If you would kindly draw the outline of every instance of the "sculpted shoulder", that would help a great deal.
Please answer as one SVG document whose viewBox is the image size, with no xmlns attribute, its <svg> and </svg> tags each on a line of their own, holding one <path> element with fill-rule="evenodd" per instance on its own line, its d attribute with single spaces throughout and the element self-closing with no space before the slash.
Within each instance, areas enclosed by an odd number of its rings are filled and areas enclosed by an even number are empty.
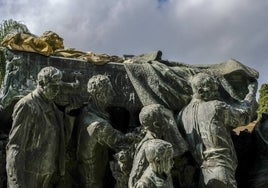
<svg viewBox="0 0 268 188">
<path fill-rule="evenodd" d="M 20 99 L 16 104 L 14 108 L 13 116 L 18 113 L 20 112 L 24 114 L 31 113 L 31 115 L 37 114 L 39 111 L 41 114 L 40 110 L 41 110 L 38 106 L 40 105 L 38 101 L 34 99 L 36 97 L 33 97 L 34 93 L 29 93 L 29 94 Z"/>
</svg>

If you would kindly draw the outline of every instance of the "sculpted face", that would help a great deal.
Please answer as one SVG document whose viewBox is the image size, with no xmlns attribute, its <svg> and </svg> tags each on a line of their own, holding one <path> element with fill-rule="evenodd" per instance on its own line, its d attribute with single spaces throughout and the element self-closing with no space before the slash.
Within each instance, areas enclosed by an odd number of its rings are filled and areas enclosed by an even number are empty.
<svg viewBox="0 0 268 188">
<path fill-rule="evenodd" d="M 115 92 L 112 85 L 110 80 L 108 76 L 102 75 L 96 75 L 89 79 L 88 84 L 87 90 L 90 96 L 95 99 L 96 102 L 100 105 L 105 106 L 109 105 L 113 101 L 115 94 Z"/>
<path fill-rule="evenodd" d="M 218 94 L 218 84 L 216 80 L 211 76 L 207 74 L 203 73 L 199 73 L 193 78 L 192 83 L 192 87 L 195 99 L 196 98 L 201 99 L 205 101 L 213 100 L 217 98 Z"/>
<path fill-rule="evenodd" d="M 57 95 L 58 95 L 59 91 L 59 83 L 48 83 L 45 87 L 44 85 L 43 91 L 44 92 L 42 92 L 45 98 L 49 100 L 54 100 Z"/>
<path fill-rule="evenodd" d="M 217 95 L 218 88 L 216 84 L 215 83 L 211 83 L 207 82 L 207 83 L 200 85 L 201 86 L 197 89 L 199 90 L 197 91 L 200 96 L 200 98 L 206 101 L 214 99 Z"/>
<path fill-rule="evenodd" d="M 56 68 L 52 67 L 46 67 L 42 69 L 41 70 L 38 74 L 38 89 L 43 97 L 48 100 L 54 100 L 58 93 L 59 93 L 62 75 L 61 71 Z"/>
</svg>

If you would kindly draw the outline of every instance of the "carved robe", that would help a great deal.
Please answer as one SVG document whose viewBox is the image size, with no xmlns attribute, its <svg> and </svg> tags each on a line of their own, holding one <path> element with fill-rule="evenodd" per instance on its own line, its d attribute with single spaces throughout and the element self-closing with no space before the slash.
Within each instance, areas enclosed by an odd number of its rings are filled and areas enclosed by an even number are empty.
<svg viewBox="0 0 268 188">
<path fill-rule="evenodd" d="M 64 175 L 65 166 L 64 165 L 64 149 L 65 145 L 64 140 L 64 134 L 62 116 L 61 112 L 57 108 L 54 103 L 45 101 L 40 95 L 37 90 L 35 90 L 23 98 L 16 104 L 13 114 L 13 124 L 11 129 L 7 146 L 7 164 L 8 186 L 14 188 L 20 188 L 38 187 L 43 188 L 48 187 L 49 182 L 53 174 L 57 172 L 60 175 Z"/>
<path fill-rule="evenodd" d="M 249 120 L 248 109 L 236 108 L 227 104 L 227 103 L 216 100 L 208 101 L 202 101 L 194 98 L 182 111 L 179 118 L 180 122 L 179 123 L 185 138 L 189 144 L 190 150 L 199 166 L 201 167 L 202 173 L 204 179 L 203 183 L 207 185 L 213 182 L 217 182 L 220 184 L 215 184 L 214 187 L 218 187 L 216 185 L 223 184 L 229 188 L 236 187 L 235 172 L 237 165 L 237 159 L 234 147 L 229 130 L 243 124 L 247 124 Z"/>
<path fill-rule="evenodd" d="M 102 188 L 106 165 L 108 164 L 108 147 L 114 149 L 114 150 L 120 147 L 121 142 L 124 138 L 123 134 L 115 129 L 110 125 L 109 118 L 108 114 L 96 111 L 95 109 L 87 108 L 86 106 L 78 119 L 79 126 L 78 145 L 77 150 L 78 166 L 79 172 L 81 177 L 82 187 L 87 188 Z"/>
<path fill-rule="evenodd" d="M 145 136 L 137 146 L 136 149 L 133 160 L 133 163 L 131 171 L 129 178 L 128 184 L 129 188 L 133 188 L 135 184 L 141 177 L 143 173 L 149 165 L 149 164 L 145 156 L 145 151 L 146 143 L 151 140 L 156 138 L 156 136 L 155 136 L 149 132 L 147 132 Z"/>
</svg>

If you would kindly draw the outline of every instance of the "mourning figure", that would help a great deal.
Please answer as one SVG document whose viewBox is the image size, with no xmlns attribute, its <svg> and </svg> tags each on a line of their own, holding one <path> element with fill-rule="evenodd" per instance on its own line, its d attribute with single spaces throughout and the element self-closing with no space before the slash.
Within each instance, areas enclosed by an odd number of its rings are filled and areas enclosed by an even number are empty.
<svg viewBox="0 0 268 188">
<path fill-rule="evenodd" d="M 89 105 L 83 109 L 78 119 L 79 129 L 77 152 L 78 166 L 79 174 L 81 178 L 81 187 L 92 188 L 101 188 L 103 185 L 103 179 L 105 174 L 105 170 L 108 163 L 108 147 L 118 153 L 124 147 L 124 145 L 128 143 L 129 138 L 119 131 L 115 129 L 111 126 L 109 115 L 107 109 L 113 100 L 115 93 L 109 77 L 106 75 L 96 75 L 89 79 L 87 88 L 90 98 Z"/>
<path fill-rule="evenodd" d="M 61 71 L 53 67 L 44 67 L 38 74 L 38 84 L 36 89 L 18 101 L 14 108 L 14 111 L 12 116 L 13 122 L 6 149 L 6 166 L 8 182 L 8 187 L 17 188 L 28 188 L 33 187 L 44 188 L 49 187 L 50 181 L 53 175 L 63 176 L 65 171 L 64 164 L 64 133 L 61 113 L 56 106 L 53 101 L 59 91 L 62 75 Z"/>
<path fill-rule="evenodd" d="M 130 188 L 134 187 L 135 183 L 139 180 L 146 169 L 149 165 L 145 155 L 145 149 L 147 146 L 147 142 L 148 142 L 153 139 L 162 139 L 168 141 L 168 140 L 172 140 L 172 138 L 168 138 L 169 135 L 167 134 L 171 128 L 170 124 L 169 126 L 170 121 L 172 121 L 172 117 L 170 117 L 170 111 L 163 106 L 164 105 L 156 104 L 152 104 L 144 107 L 142 109 L 139 115 L 139 119 L 143 130 L 145 131 L 145 135 L 141 141 L 137 144 L 135 152 L 133 158 L 133 163 L 129 178 L 128 184 L 129 188 Z"/>
<path fill-rule="evenodd" d="M 220 187 L 233 188 L 238 187 L 235 178 L 235 173 L 237 165 L 237 158 L 230 134 L 230 130 L 240 125 L 246 125 L 251 121 L 252 107 L 255 100 L 255 95 L 257 87 L 256 83 L 248 83 L 248 93 L 245 97 L 244 100 L 235 105 L 231 105 L 221 99 L 219 94 L 219 84 L 214 77 L 205 73 L 200 73 L 195 75 L 191 81 L 193 96 L 191 101 L 181 112 L 178 117 L 179 121 L 178 123 L 181 131 L 189 145 L 190 150 L 193 156 L 201 170 L 201 173 L 199 187 Z"/>
<path fill-rule="evenodd" d="M 148 161 L 149 165 L 144 172 L 140 179 L 136 182 L 134 187 L 137 188 L 173 188 L 173 185 L 171 175 L 171 169 L 173 165 L 173 149 L 171 144 L 163 140 L 159 139 L 152 139 L 146 143 L 145 152 L 146 160 Z"/>
</svg>

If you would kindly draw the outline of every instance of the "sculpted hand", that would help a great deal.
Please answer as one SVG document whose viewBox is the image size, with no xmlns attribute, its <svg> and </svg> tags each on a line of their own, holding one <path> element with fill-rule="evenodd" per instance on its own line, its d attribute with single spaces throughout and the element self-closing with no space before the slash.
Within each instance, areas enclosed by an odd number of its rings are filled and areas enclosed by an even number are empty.
<svg viewBox="0 0 268 188">
<path fill-rule="evenodd" d="M 253 82 L 249 84 L 248 87 L 249 92 L 247 93 L 250 94 L 255 95 L 257 91 L 258 86 L 257 82 Z"/>
<path fill-rule="evenodd" d="M 245 96 L 244 101 L 251 103 L 255 101 L 256 94 L 257 92 L 258 86 L 257 82 L 252 82 L 248 84 L 248 91 L 249 91 L 247 95 Z"/>
</svg>

